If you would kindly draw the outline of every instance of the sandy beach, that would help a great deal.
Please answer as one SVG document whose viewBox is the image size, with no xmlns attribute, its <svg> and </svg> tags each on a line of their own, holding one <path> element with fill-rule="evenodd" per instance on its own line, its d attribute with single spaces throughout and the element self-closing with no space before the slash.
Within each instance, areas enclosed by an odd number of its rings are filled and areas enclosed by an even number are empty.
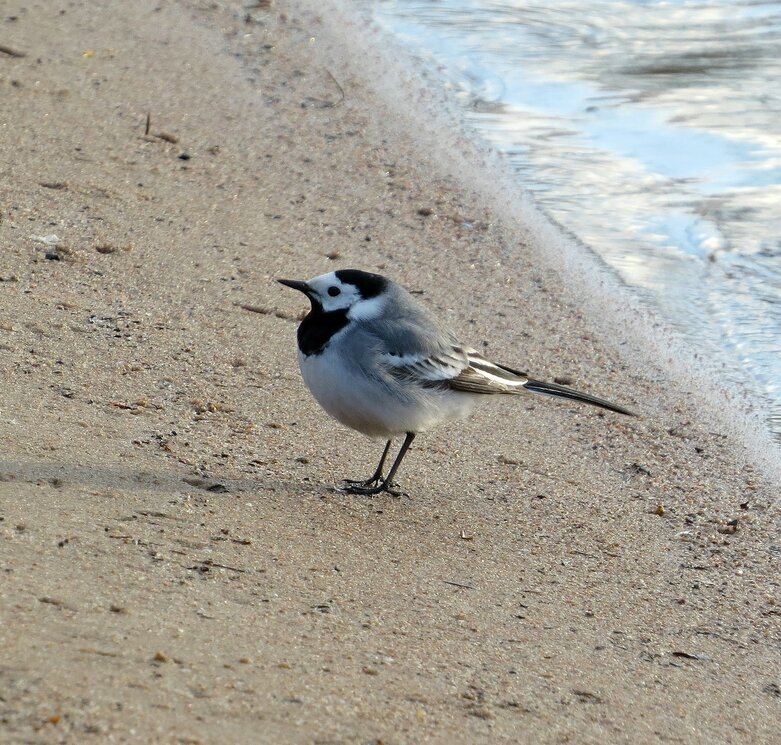
<svg viewBox="0 0 781 745">
<path fill-rule="evenodd" d="M 737 428 L 718 425 L 732 417 L 673 374 L 677 361 L 635 351 L 647 344 L 600 317 L 576 271 L 537 246 L 529 229 L 508 220 L 416 132 L 400 130 L 386 91 L 374 87 L 359 58 L 339 56 L 335 21 L 294 0 L 253 3 L 177 0 L 55 4 L 8 0 L 0 24 L 0 742 L 25 743 L 772 743 L 781 741 L 781 619 L 779 486 Z M 502 363 L 614 400 L 639 412 L 630 418 L 533 396 L 491 402 L 469 420 L 417 438 L 399 478 L 408 496 L 355 497 L 333 489 L 343 477 L 367 476 L 382 447 L 330 421 L 306 391 L 296 366 L 295 329 L 307 302 L 273 280 L 353 267 L 387 274 L 411 289 L 470 343 Z"/>
</svg>

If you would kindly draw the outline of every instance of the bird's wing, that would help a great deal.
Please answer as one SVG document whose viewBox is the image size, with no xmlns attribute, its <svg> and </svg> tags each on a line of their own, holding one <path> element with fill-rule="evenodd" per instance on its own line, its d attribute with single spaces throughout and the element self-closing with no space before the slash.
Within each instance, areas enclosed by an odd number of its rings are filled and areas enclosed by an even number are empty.
<svg viewBox="0 0 781 745">
<path fill-rule="evenodd" d="M 449 385 L 452 389 L 467 392 L 484 394 L 511 393 L 517 392 L 524 388 L 529 379 L 523 373 L 495 364 L 472 348 L 464 347 L 463 350 L 467 357 L 468 365 L 461 373 L 449 381 Z"/>
<path fill-rule="evenodd" d="M 433 353 L 425 352 L 410 352 L 406 354 L 400 354 L 389 352 L 380 355 L 381 362 L 389 374 L 398 379 L 426 386 L 446 386 L 469 368 L 466 355 L 456 347 L 445 347 Z"/>
<path fill-rule="evenodd" d="M 446 350 L 433 355 L 410 355 L 397 357 L 387 356 L 385 361 L 394 376 L 423 385 L 443 387 L 462 392 L 478 394 L 511 394 L 527 391 L 580 402 L 630 416 L 635 415 L 631 411 L 604 399 L 553 383 L 548 383 L 529 378 L 525 373 L 492 362 L 475 350 L 468 347 L 454 345 Z"/>
<path fill-rule="evenodd" d="M 436 352 L 420 351 L 403 354 L 386 353 L 381 355 L 382 362 L 388 371 L 396 378 L 426 386 L 446 387 L 458 391 L 482 394 L 510 393 L 523 387 L 527 379 L 514 371 L 495 365 L 486 359 L 475 350 L 458 344 L 449 344 L 439 348 Z"/>
<path fill-rule="evenodd" d="M 490 361 L 475 349 L 460 344 L 454 335 L 446 330 L 417 323 L 395 322 L 382 326 L 378 323 L 367 324 L 365 329 L 375 341 L 374 361 L 381 365 L 390 376 L 406 383 L 478 394 L 512 394 L 527 391 L 580 402 L 628 415 L 634 415 L 631 411 L 603 399 L 563 386 L 529 378 L 525 373 Z"/>
<path fill-rule="evenodd" d="M 373 339 L 374 359 L 390 376 L 405 383 L 482 394 L 509 393 L 521 388 L 526 381 L 525 376 L 493 364 L 475 350 L 460 343 L 455 335 L 421 310 L 416 310 L 407 317 L 372 321 L 363 324 L 359 333 Z"/>
<path fill-rule="evenodd" d="M 404 318 L 378 319 L 361 324 L 354 332 L 356 343 L 369 353 L 371 364 L 378 366 L 392 377 L 403 382 L 429 386 L 444 386 L 469 366 L 467 353 L 461 348 L 453 334 L 419 311 Z"/>
</svg>

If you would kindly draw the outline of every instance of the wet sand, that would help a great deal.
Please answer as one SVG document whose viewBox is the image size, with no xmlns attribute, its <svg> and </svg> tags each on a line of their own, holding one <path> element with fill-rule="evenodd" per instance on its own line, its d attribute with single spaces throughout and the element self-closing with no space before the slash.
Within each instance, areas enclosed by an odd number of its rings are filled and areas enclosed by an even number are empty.
<svg viewBox="0 0 781 745">
<path fill-rule="evenodd" d="M 104 8 L 10 2 L 0 20 L 0 44 L 25 56 L 0 53 L 2 180 L 0 214 L 0 742 L 356 743 L 777 742 L 781 737 L 781 611 L 778 485 L 762 476 L 744 442 L 703 413 L 701 398 L 670 374 L 667 359 L 654 366 L 630 352 L 642 341 L 617 338 L 571 290 L 578 282 L 484 202 L 410 133 L 395 129 L 358 63 L 337 58 L 330 24 L 298 3 L 106 3 Z M 400 474 L 407 497 L 359 498 L 333 490 L 341 478 L 369 475 L 382 447 L 334 424 L 313 402 L 298 375 L 294 337 L 305 302 L 272 280 L 352 267 L 388 273 L 415 291 L 470 342 L 497 360 L 617 401 L 639 411 L 633 419 L 535 397 L 493 401 L 468 421 L 419 437 Z"/>
</svg>

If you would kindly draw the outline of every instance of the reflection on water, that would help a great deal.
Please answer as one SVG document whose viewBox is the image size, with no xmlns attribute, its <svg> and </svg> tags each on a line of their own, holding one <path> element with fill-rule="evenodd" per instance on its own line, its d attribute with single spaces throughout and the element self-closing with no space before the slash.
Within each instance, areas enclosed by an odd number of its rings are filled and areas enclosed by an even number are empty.
<svg viewBox="0 0 781 745">
<path fill-rule="evenodd" d="M 554 4 L 510 0 L 378 0 L 375 18 L 410 44 L 415 53 L 441 66 L 473 123 L 493 144 L 509 155 L 524 184 L 551 215 L 599 253 L 630 284 L 640 288 L 661 308 L 668 320 L 708 354 L 724 359 L 724 370 L 734 381 L 748 382 L 768 398 L 772 427 L 781 432 L 781 3 L 729 0 L 627 1 L 563 0 Z"/>
</svg>

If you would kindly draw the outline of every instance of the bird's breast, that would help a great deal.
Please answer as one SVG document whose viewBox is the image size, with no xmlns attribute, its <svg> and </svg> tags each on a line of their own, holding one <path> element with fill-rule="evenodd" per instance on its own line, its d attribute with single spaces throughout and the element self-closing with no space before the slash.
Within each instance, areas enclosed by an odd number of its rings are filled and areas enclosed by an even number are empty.
<svg viewBox="0 0 781 745">
<path fill-rule="evenodd" d="M 379 370 L 367 371 L 353 360 L 335 351 L 332 345 L 327 345 L 320 353 L 309 355 L 299 353 L 299 363 L 303 379 L 317 401 L 327 413 L 345 425 L 371 437 L 391 438 L 410 432 L 423 432 L 446 420 L 467 416 L 473 404 L 471 395 L 456 392 L 440 391 L 402 383 Z"/>
</svg>

